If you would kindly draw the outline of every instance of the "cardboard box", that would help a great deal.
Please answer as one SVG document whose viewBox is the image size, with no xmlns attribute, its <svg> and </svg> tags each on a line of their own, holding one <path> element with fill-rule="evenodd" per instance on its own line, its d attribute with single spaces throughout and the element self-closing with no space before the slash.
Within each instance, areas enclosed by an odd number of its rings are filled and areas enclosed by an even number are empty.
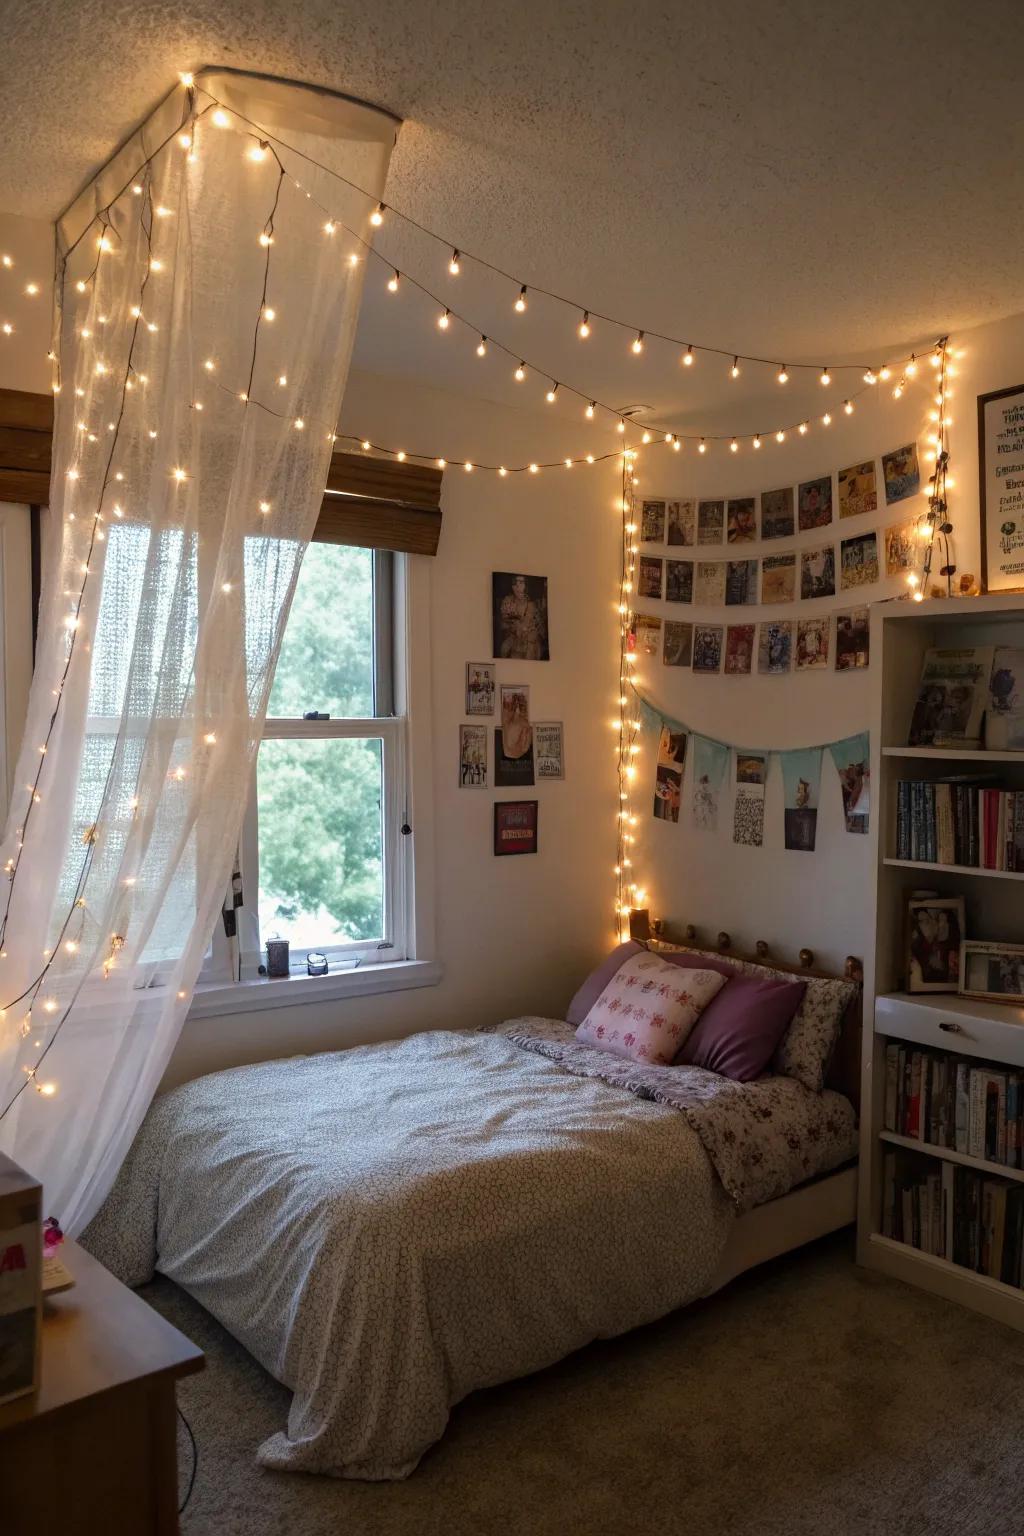
<svg viewBox="0 0 1024 1536">
<path fill-rule="evenodd" d="M 39 1384 L 42 1296 L 41 1185 L 0 1152 L 0 1404 L 36 1391 Z"/>
</svg>

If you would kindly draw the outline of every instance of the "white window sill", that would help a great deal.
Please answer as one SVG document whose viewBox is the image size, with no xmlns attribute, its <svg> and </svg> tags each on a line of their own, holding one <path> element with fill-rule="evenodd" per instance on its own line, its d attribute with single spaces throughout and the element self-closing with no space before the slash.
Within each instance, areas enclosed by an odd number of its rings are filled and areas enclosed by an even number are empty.
<svg viewBox="0 0 1024 1536">
<path fill-rule="evenodd" d="M 261 977 L 239 983 L 210 983 L 197 985 L 187 1016 L 189 1020 L 358 997 L 435 985 L 441 980 L 443 969 L 440 963 L 414 960 L 363 966 L 318 977 L 300 975 L 277 979 Z"/>
</svg>

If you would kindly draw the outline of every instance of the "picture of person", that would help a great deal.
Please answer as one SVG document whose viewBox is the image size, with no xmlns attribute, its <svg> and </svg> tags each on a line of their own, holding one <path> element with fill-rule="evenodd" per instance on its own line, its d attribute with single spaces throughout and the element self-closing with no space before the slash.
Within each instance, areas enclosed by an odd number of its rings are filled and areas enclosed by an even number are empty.
<svg viewBox="0 0 1024 1536">
<path fill-rule="evenodd" d="M 785 487 L 780 489 L 762 492 L 760 497 L 761 507 L 761 535 L 764 540 L 792 536 L 794 532 L 794 504 L 792 487 Z"/>
<path fill-rule="evenodd" d="M 466 681 L 466 713 L 472 715 L 493 715 L 495 700 L 495 669 L 492 663 L 469 662 L 467 666 Z"/>
<path fill-rule="evenodd" d="M 693 625 L 689 623 L 670 621 L 665 621 L 664 633 L 663 661 L 665 665 L 689 667 L 692 661 L 692 647 Z"/>
<path fill-rule="evenodd" d="M 883 456 L 882 462 L 887 506 L 916 494 L 920 488 L 920 475 L 916 443 L 911 443 Z"/>
<path fill-rule="evenodd" d="M 838 474 L 840 519 L 875 511 L 877 507 L 875 465 L 873 459 L 841 470 Z"/>
<path fill-rule="evenodd" d="M 487 727 L 475 725 L 460 725 L 460 787 L 487 788 Z"/>
<path fill-rule="evenodd" d="M 665 561 L 666 569 L 666 586 L 665 597 L 668 602 L 688 603 L 692 601 L 694 565 L 692 560 L 674 560 L 670 559 Z"/>
<path fill-rule="evenodd" d="M 723 541 L 725 512 L 725 503 L 721 500 L 703 500 L 698 503 L 697 541 L 699 545 L 719 544 Z"/>
<path fill-rule="evenodd" d="M 957 898 L 947 900 L 911 901 L 909 907 L 908 975 L 907 990 L 911 992 L 930 991 L 957 991 L 959 986 L 960 950 L 963 928 L 963 900 Z"/>
<path fill-rule="evenodd" d="M 801 551 L 801 597 L 805 600 L 834 596 L 835 592 L 835 552 L 831 545 L 822 548 Z"/>
<path fill-rule="evenodd" d="M 732 543 L 754 542 L 757 537 L 757 529 L 754 497 L 731 500 L 728 503 L 727 542 Z"/>
<path fill-rule="evenodd" d="M 876 534 L 872 532 L 841 541 L 841 584 L 844 590 L 854 586 L 871 584 L 879 579 L 878 551 Z"/>
<path fill-rule="evenodd" d="M 506 757 L 512 759 L 520 758 L 530 749 L 532 742 L 532 730 L 529 718 L 529 688 L 521 685 L 501 685 L 501 731 L 503 752 Z"/>
<path fill-rule="evenodd" d="M 761 622 L 759 637 L 758 669 L 761 674 L 776 675 L 790 672 L 792 664 L 793 621 Z"/>
<path fill-rule="evenodd" d="M 723 626 L 703 626 L 695 628 L 692 671 L 699 672 L 718 673 L 721 667 L 723 636 Z"/>
<path fill-rule="evenodd" d="M 641 541 L 645 543 L 663 543 L 665 535 L 665 505 L 664 501 L 645 500 L 642 504 L 641 531 Z"/>
<path fill-rule="evenodd" d="M 549 661 L 547 578 L 514 573 L 496 572 L 492 574 L 492 618 L 494 655 L 503 659 L 533 661 Z"/>
<path fill-rule="evenodd" d="M 696 517 L 696 503 L 692 498 L 678 501 L 670 501 L 666 504 L 667 514 L 667 541 L 669 545 L 684 546 L 692 546 L 695 541 Z"/>
<path fill-rule="evenodd" d="M 831 524 L 832 520 L 832 480 L 830 475 L 800 484 L 798 493 L 799 527 L 802 531 Z"/>
</svg>

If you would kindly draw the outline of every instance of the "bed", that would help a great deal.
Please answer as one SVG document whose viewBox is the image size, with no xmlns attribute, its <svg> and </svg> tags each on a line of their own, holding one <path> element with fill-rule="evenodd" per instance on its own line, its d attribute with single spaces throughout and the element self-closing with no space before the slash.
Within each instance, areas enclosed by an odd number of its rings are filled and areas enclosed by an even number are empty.
<svg viewBox="0 0 1024 1536">
<path fill-rule="evenodd" d="M 539 1370 L 590 1342 L 643 1325 L 714 1291 L 740 1270 L 852 1219 L 857 1116 L 849 1095 L 832 1088 L 816 1094 L 786 1076 L 739 1084 L 698 1068 L 664 1068 L 624 1061 L 579 1043 L 566 1021 L 524 1017 L 485 1031 L 433 1031 L 394 1042 L 231 1069 L 183 1085 L 154 1102 L 110 1197 L 82 1241 L 128 1284 L 141 1285 L 157 1271 L 181 1285 L 294 1394 L 287 1425 L 258 1448 L 264 1466 L 375 1480 L 406 1477 L 443 1433 L 451 1407 L 472 1391 Z"/>
</svg>

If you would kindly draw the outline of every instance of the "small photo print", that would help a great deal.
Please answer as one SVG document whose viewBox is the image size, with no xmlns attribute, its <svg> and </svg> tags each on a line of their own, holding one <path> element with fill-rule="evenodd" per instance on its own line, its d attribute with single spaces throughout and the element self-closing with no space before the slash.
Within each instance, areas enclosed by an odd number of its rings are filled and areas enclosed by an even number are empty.
<svg viewBox="0 0 1024 1536">
<path fill-rule="evenodd" d="M 725 505 L 724 500 L 703 500 L 698 502 L 697 541 L 698 545 L 722 544 L 724 535 Z"/>
<path fill-rule="evenodd" d="M 642 503 L 641 532 L 641 542 L 648 543 L 663 543 L 665 536 L 665 501 L 645 500 Z"/>
<path fill-rule="evenodd" d="M 496 730 L 495 769 L 495 783 L 498 787 L 533 783 L 533 734 L 529 719 L 529 688 L 525 685 L 500 685 L 500 710 L 501 726 Z"/>
<path fill-rule="evenodd" d="M 871 460 L 840 470 L 838 474 L 839 502 L 840 519 L 877 511 L 877 496 L 875 462 Z"/>
<path fill-rule="evenodd" d="M 692 663 L 693 637 L 693 623 L 666 620 L 664 627 L 664 638 L 663 661 L 666 666 L 690 667 Z"/>
<path fill-rule="evenodd" d="M 805 600 L 834 596 L 835 592 L 835 563 L 833 546 L 829 545 L 817 549 L 803 550 L 801 554 L 801 597 Z"/>
<path fill-rule="evenodd" d="M 908 899 L 908 916 L 907 991 L 911 993 L 933 991 L 955 992 L 959 990 L 961 945 L 965 924 L 965 903 L 963 897 L 936 897 Z"/>
<path fill-rule="evenodd" d="M 785 487 L 775 490 L 762 492 L 760 497 L 761 509 L 761 537 L 765 540 L 792 536 L 795 532 L 794 517 L 794 496 L 792 487 Z"/>
<path fill-rule="evenodd" d="M 882 464 L 887 506 L 917 494 L 920 489 L 920 475 L 916 443 L 910 443 L 882 457 Z"/>
<path fill-rule="evenodd" d="M 817 619 L 802 619 L 797 622 L 796 665 L 797 670 L 820 669 L 827 667 L 828 660 L 830 620 L 824 616 Z"/>
<path fill-rule="evenodd" d="M 532 661 L 549 659 L 547 577 L 495 571 L 492 575 L 492 617 L 494 654 L 497 658 Z"/>
<path fill-rule="evenodd" d="M 845 589 L 877 582 L 879 578 L 877 536 L 875 531 L 841 541 L 841 587 Z"/>
<path fill-rule="evenodd" d="M 799 484 L 798 496 L 799 527 L 801 531 L 808 530 L 828 525 L 832 522 L 832 480 L 830 475 Z"/>
<path fill-rule="evenodd" d="M 639 559 L 638 580 L 637 592 L 640 597 L 662 598 L 663 576 L 663 559 L 641 555 Z"/>
<path fill-rule="evenodd" d="M 666 569 L 666 586 L 665 595 L 667 602 L 690 603 L 693 597 L 694 563 L 690 560 L 677 560 L 669 559 L 665 561 Z"/>
<path fill-rule="evenodd" d="M 679 816 L 687 740 L 685 732 L 674 732 L 663 726 L 660 735 L 654 795 L 653 814 L 656 819 L 678 822 Z"/>
<path fill-rule="evenodd" d="M 763 605 L 792 602 L 795 597 L 796 573 L 796 557 L 794 552 L 772 556 L 765 556 L 761 563 L 761 601 Z"/>
<path fill-rule="evenodd" d="M 496 802 L 494 809 L 494 855 L 536 854 L 538 847 L 538 800 Z"/>
<path fill-rule="evenodd" d="M 754 497 L 729 500 L 727 511 L 727 542 L 732 544 L 739 543 L 755 542 L 757 538 L 756 504 Z"/>
<path fill-rule="evenodd" d="M 752 623 L 744 625 L 729 625 L 727 629 L 724 670 L 726 674 L 738 675 L 749 674 L 752 667 L 755 627 Z"/>
<path fill-rule="evenodd" d="M 488 727 L 481 725 L 471 725 L 459 726 L 460 765 L 459 770 L 459 786 L 471 788 L 487 788 L 487 743 Z"/>
<path fill-rule="evenodd" d="M 564 779 L 564 757 L 563 722 L 536 722 L 533 728 L 536 778 L 538 782 Z"/>
<path fill-rule="evenodd" d="M 789 620 L 762 622 L 759 627 L 758 672 L 764 675 L 779 675 L 788 673 L 792 670 L 793 622 Z"/>
<path fill-rule="evenodd" d="M 736 756 L 736 784 L 762 785 L 766 784 L 767 770 L 767 758 L 762 754 L 743 752 L 737 749 Z"/>
<path fill-rule="evenodd" d="M 726 563 L 721 561 L 699 562 L 695 563 L 694 582 L 694 602 L 699 605 L 710 606 L 724 605 L 725 598 Z"/>
<path fill-rule="evenodd" d="M 916 522 L 910 522 L 889 527 L 885 531 L 885 547 L 886 575 L 891 577 L 914 569 L 917 563 L 917 550 L 918 540 Z"/>
<path fill-rule="evenodd" d="M 526 746 L 516 754 L 511 754 L 506 750 L 503 730 L 499 727 L 494 730 L 495 753 L 494 766 L 494 785 L 498 788 L 528 787 L 534 784 L 534 760 L 532 727 L 527 727 L 529 738 Z"/>
<path fill-rule="evenodd" d="M 717 673 L 721 670 L 723 639 L 723 626 L 696 626 L 694 633 L 694 644 L 692 668 L 694 672 L 709 673 Z"/>
<path fill-rule="evenodd" d="M 696 502 L 693 498 L 666 502 L 667 522 L 667 541 L 670 546 L 693 546 L 696 538 Z"/>
<path fill-rule="evenodd" d="M 646 614 L 634 614 L 635 649 L 638 654 L 657 656 L 661 647 L 661 638 L 662 622 L 660 617 Z"/>
<path fill-rule="evenodd" d="M 726 561 L 725 594 L 725 603 L 730 606 L 757 603 L 758 560 Z"/>
<path fill-rule="evenodd" d="M 836 641 L 835 670 L 854 670 L 867 668 L 869 664 L 869 642 L 870 632 L 869 611 L 866 606 L 836 613 Z"/>
<path fill-rule="evenodd" d="M 470 715 L 493 715 L 495 706 L 496 670 L 493 662 L 468 662 L 466 668 L 466 713 Z"/>
</svg>

